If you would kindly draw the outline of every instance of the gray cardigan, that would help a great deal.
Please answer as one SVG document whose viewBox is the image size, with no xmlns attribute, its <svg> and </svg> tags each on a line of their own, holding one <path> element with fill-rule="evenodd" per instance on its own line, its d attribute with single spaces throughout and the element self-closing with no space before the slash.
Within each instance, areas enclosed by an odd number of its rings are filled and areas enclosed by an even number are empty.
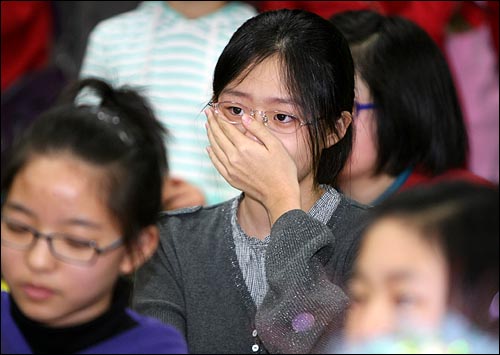
<svg viewBox="0 0 500 355">
<path fill-rule="evenodd" d="M 134 307 L 137 311 L 157 318 L 176 327 L 186 336 L 190 353 L 304 353 L 310 351 L 327 325 L 332 322 L 339 323 L 347 303 L 347 297 L 341 288 L 350 270 L 355 254 L 362 225 L 361 218 L 365 208 L 343 197 L 327 226 L 300 210 L 292 210 L 281 216 L 272 227 L 271 240 L 266 253 L 266 272 L 269 289 L 258 312 L 248 290 L 239 267 L 235 251 L 230 220 L 231 201 L 209 207 L 200 207 L 163 213 L 159 220 L 161 243 L 155 255 L 136 274 L 133 301 Z"/>
</svg>

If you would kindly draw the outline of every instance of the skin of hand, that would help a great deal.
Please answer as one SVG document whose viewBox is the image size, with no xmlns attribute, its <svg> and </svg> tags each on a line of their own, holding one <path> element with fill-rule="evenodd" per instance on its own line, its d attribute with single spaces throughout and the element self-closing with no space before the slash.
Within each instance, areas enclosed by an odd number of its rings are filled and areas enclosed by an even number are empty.
<svg viewBox="0 0 500 355">
<path fill-rule="evenodd" d="M 206 203 L 204 195 L 200 189 L 184 180 L 176 177 L 166 177 L 163 184 L 162 199 L 162 205 L 165 210 L 171 210 L 188 207 L 203 205 Z"/>
<path fill-rule="evenodd" d="M 233 125 L 225 122 L 218 118 L 213 109 L 209 108 L 205 110 L 207 117 L 207 131 L 210 145 L 207 149 L 210 158 L 221 175 L 234 187 L 244 192 L 247 196 L 260 202 L 267 210 L 270 218 L 271 226 L 284 213 L 290 210 L 301 208 L 300 188 L 298 180 L 296 164 L 280 140 L 271 133 L 263 123 L 248 116 L 244 116 L 242 120 L 245 133 Z"/>
</svg>

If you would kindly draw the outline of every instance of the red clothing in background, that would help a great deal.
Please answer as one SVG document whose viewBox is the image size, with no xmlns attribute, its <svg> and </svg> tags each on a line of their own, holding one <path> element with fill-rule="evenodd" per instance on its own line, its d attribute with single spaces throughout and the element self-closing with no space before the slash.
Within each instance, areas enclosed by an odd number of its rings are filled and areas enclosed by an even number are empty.
<svg viewBox="0 0 500 355">
<path fill-rule="evenodd" d="M 435 176 L 430 176 L 417 170 L 413 171 L 404 183 L 398 190 L 398 192 L 420 185 L 437 183 L 443 181 L 452 181 L 456 180 L 465 181 L 472 183 L 484 185 L 489 186 L 494 186 L 493 183 L 465 169 L 453 169 L 445 172 L 439 175 Z"/>
<path fill-rule="evenodd" d="M 283 8 L 308 10 L 328 19 L 334 14 L 345 11 L 354 10 L 370 9 L 385 15 L 399 15 L 413 21 L 427 31 L 440 47 L 443 48 L 448 23 L 455 11 L 459 11 L 468 24 L 474 27 L 487 23 L 493 37 L 494 47 L 498 52 L 499 46 L 499 1 L 494 1 L 255 1 L 254 4 L 260 12 Z"/>
<path fill-rule="evenodd" d="M 460 3 L 460 1 L 259 1 L 255 3 L 259 11 L 273 10 L 283 8 L 298 9 L 302 9 L 313 12 L 323 17 L 328 19 L 333 15 L 340 12 L 351 10 L 371 9 L 385 15 L 399 15 L 413 21 L 425 29 L 432 38 L 442 47 L 444 42 L 445 29 L 453 13 Z"/>
<path fill-rule="evenodd" d="M 1 88 L 2 92 L 26 73 L 42 68 L 47 64 L 50 55 L 53 32 L 53 17 L 51 5 L 50 1 L 1 1 Z"/>
</svg>

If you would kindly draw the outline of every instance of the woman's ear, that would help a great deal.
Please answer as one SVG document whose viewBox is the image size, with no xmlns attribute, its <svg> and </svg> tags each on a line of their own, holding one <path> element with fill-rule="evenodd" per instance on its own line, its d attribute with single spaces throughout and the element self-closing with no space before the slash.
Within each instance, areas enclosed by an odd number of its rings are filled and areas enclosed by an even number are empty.
<svg viewBox="0 0 500 355">
<path fill-rule="evenodd" d="M 352 122 L 352 114 L 347 111 L 342 111 L 341 116 L 337 119 L 336 126 L 337 133 L 333 132 L 330 133 L 327 138 L 327 146 L 324 148 L 329 148 L 334 145 L 342 139 L 346 133 L 347 130 L 349 126 Z"/>
<path fill-rule="evenodd" d="M 142 229 L 136 242 L 135 243 L 131 252 L 126 254 L 121 262 L 120 269 L 123 274 L 130 274 L 147 261 L 155 252 L 159 243 L 159 232 L 156 225 L 151 225 Z"/>
</svg>

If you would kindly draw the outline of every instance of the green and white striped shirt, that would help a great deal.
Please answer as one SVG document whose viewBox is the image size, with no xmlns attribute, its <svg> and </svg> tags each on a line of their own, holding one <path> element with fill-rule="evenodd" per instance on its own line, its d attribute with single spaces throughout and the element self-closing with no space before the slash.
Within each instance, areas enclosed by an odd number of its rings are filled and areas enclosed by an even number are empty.
<svg viewBox="0 0 500 355">
<path fill-rule="evenodd" d="M 220 54 L 234 32 L 245 21 L 256 14 L 256 10 L 248 4 L 236 1 L 230 2 L 218 11 L 196 19 L 188 19 L 168 6 L 166 1 L 145 1 L 134 10 L 108 19 L 98 24 L 91 33 L 80 77 L 98 77 L 106 80 L 113 86 L 129 85 L 140 90 L 150 101 L 156 115 L 169 131 L 169 138 L 167 144 L 170 175 L 184 179 L 200 188 L 204 193 L 208 204 L 214 204 L 236 196 L 239 192 L 230 186 L 217 171 L 211 162 L 206 151 L 208 144 L 205 127 L 206 118 L 203 111 L 212 94 L 211 86 L 214 68 Z"/>
</svg>

